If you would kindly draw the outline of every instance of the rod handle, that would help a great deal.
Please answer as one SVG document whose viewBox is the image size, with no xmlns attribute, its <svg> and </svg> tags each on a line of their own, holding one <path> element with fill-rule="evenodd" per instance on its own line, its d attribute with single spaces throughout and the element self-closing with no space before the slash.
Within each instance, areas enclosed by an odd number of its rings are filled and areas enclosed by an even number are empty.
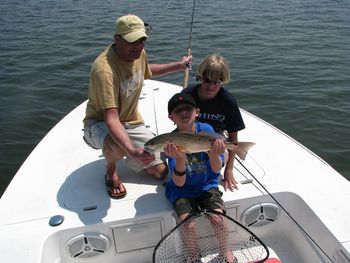
<svg viewBox="0 0 350 263">
<path fill-rule="evenodd" d="M 189 65 L 187 65 L 185 71 L 184 76 L 183 87 L 184 89 L 187 88 L 188 84 L 189 76 L 189 72 L 191 69 Z M 188 48 L 187 56 L 190 56 L 191 54 L 191 48 Z"/>
</svg>

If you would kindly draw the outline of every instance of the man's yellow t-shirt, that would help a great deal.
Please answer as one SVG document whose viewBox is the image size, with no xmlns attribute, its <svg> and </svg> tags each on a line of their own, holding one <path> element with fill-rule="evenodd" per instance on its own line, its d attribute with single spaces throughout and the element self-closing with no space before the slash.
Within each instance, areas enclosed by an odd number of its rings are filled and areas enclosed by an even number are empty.
<svg viewBox="0 0 350 263">
<path fill-rule="evenodd" d="M 111 108 L 118 108 L 119 118 L 122 123 L 133 124 L 143 123 L 142 117 L 138 110 L 138 102 L 144 79 L 150 78 L 152 74 L 148 64 L 146 52 L 143 50 L 139 59 L 132 62 L 126 62 L 120 59 L 114 50 L 111 44 L 97 57 L 93 64 L 91 70 L 88 97 L 88 101 L 86 111 L 86 115 L 84 121 L 89 120 L 104 120 L 104 110 Z"/>
</svg>

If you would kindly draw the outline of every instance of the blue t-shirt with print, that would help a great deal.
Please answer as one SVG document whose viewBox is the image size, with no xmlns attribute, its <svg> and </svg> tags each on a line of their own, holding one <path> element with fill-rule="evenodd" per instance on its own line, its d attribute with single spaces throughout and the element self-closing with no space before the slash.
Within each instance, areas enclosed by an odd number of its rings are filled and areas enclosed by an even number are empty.
<svg viewBox="0 0 350 263">
<path fill-rule="evenodd" d="M 190 198 L 196 198 L 204 192 L 214 187 L 218 187 L 220 173 L 215 173 L 211 168 L 208 154 L 205 152 L 199 152 L 201 153 L 186 154 L 186 179 L 185 184 L 181 187 L 176 186 L 171 177 L 166 185 L 166 189 L 165 193 L 170 202 L 173 203 L 179 198 L 183 197 Z M 196 133 L 202 132 L 209 133 L 213 133 L 215 132 L 212 126 L 206 123 L 196 122 Z M 168 157 L 168 164 L 172 175 L 176 162 L 175 158 Z M 224 156 L 223 153 L 220 157 L 223 163 L 224 159 Z"/>
</svg>

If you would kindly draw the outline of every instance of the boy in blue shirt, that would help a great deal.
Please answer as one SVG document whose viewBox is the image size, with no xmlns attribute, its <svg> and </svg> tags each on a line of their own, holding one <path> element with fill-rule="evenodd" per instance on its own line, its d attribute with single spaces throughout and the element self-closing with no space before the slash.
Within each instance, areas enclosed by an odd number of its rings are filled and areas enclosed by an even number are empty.
<svg viewBox="0 0 350 263">
<path fill-rule="evenodd" d="M 179 151 L 173 142 L 168 142 L 164 147 L 164 151 L 168 158 L 169 169 L 171 177 L 166 185 L 166 196 L 173 205 L 176 212 L 181 223 L 192 213 L 200 209 L 213 210 L 220 212 L 225 212 L 224 203 L 221 197 L 222 193 L 218 188 L 220 173 L 224 163 L 225 142 L 221 139 L 216 139 L 213 143 L 210 151 L 189 154 Z M 177 127 L 174 132 L 185 132 L 198 133 L 202 132 L 209 133 L 214 133 L 214 130 L 210 124 L 195 121 L 199 114 L 199 110 L 194 100 L 189 94 L 183 93 L 177 93 L 168 101 L 168 108 L 169 118 L 175 123 Z M 185 245 L 191 254 L 186 256 L 191 259 L 187 262 L 201 262 L 196 239 L 194 226 L 189 225 L 185 227 L 188 235 L 194 238 L 186 239 Z M 220 238 L 219 242 L 221 253 L 226 262 L 236 262 L 236 259 L 230 250 L 228 250 L 227 243 L 228 233 L 224 238 Z M 211 219 L 215 232 L 220 231 L 227 233 L 227 226 L 223 225 L 223 220 L 214 214 Z"/>
</svg>

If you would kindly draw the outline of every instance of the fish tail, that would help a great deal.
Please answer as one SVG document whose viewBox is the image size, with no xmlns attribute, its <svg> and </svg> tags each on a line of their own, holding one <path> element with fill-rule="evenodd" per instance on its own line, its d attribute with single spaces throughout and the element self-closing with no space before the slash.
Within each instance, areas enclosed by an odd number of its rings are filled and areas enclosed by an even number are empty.
<svg viewBox="0 0 350 263">
<path fill-rule="evenodd" d="M 251 142 L 239 142 L 237 143 L 232 143 L 226 144 L 226 148 L 233 151 L 243 160 L 245 160 L 247 154 L 249 150 L 255 143 Z"/>
</svg>

